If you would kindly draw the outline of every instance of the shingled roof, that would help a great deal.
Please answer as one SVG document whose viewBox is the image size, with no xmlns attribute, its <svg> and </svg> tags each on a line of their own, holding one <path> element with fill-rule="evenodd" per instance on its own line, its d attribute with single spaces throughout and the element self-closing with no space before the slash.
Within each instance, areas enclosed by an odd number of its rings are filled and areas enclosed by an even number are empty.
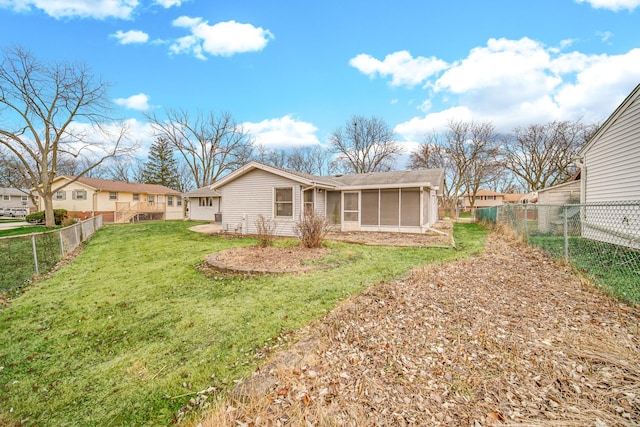
<svg viewBox="0 0 640 427">
<path fill-rule="evenodd" d="M 160 194 L 177 195 L 182 194 L 178 191 L 174 190 L 162 185 L 151 184 L 131 183 L 120 181 L 83 177 L 79 177 L 75 181 L 98 190 L 114 192 L 124 192 L 150 194 Z M 65 178 L 69 180 L 73 180 L 75 176 L 61 175 L 55 179 Z"/>
</svg>

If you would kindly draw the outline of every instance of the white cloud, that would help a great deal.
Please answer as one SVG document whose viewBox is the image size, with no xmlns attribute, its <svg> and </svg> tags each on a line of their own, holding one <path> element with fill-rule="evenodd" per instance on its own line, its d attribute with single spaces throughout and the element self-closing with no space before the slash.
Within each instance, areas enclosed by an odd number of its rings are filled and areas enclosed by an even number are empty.
<svg viewBox="0 0 640 427">
<path fill-rule="evenodd" d="M 632 11 L 636 8 L 640 6 L 640 0 L 575 0 L 579 3 L 586 3 L 590 4 L 593 8 L 600 9 L 608 9 L 613 11 L 617 11 L 625 9 Z"/>
<path fill-rule="evenodd" d="M 142 93 L 138 93 L 140 94 L 133 95 L 127 98 L 118 98 L 113 101 L 118 105 L 124 106 L 125 108 L 142 111 L 147 111 L 151 108 L 148 102 L 149 98 L 146 94 Z"/>
<path fill-rule="evenodd" d="M 165 8 L 178 7 L 180 7 L 182 3 L 182 0 L 156 0 L 155 3 Z"/>
<path fill-rule="evenodd" d="M 118 39 L 119 43 L 125 45 L 125 44 L 142 43 L 146 43 L 149 39 L 149 35 L 143 31 L 135 30 L 130 30 L 126 32 L 119 30 L 110 36 L 111 37 Z"/>
<path fill-rule="evenodd" d="M 260 145 L 272 149 L 276 148 L 281 149 L 308 146 L 320 143 L 315 133 L 318 129 L 313 124 L 295 119 L 290 114 L 283 117 L 264 120 L 258 123 L 253 123 L 249 122 L 243 123 L 243 127 L 249 132 L 254 139 L 255 144 Z"/>
<path fill-rule="evenodd" d="M 565 53 L 523 37 L 519 40 L 490 39 L 486 45 L 472 49 L 467 57 L 453 63 L 439 78 L 435 77 L 426 84 L 430 90 L 424 93 L 428 98 L 417 107 L 425 114 L 396 125 L 395 131 L 407 141 L 418 140 L 428 132 L 442 130 L 449 120 L 476 121 L 491 121 L 499 132 L 507 132 L 518 126 L 557 120 L 572 120 L 581 119 L 588 123 L 601 121 L 607 117 L 640 81 L 640 48 L 618 55 L 593 55 L 574 51 Z M 434 111 L 434 105 L 443 105 L 440 111 Z"/>
<path fill-rule="evenodd" d="M 216 56 L 229 56 L 238 53 L 261 51 L 274 36 L 270 31 L 250 24 L 245 24 L 234 21 L 220 22 L 212 25 L 200 18 L 194 18 L 183 16 L 174 20 L 173 26 L 187 28 L 191 31 L 190 35 L 178 39 L 169 49 L 174 53 L 191 53 L 200 59 L 206 59 L 205 53 Z"/>
<path fill-rule="evenodd" d="M 447 67 L 447 62 L 433 57 L 429 58 L 421 57 L 413 58 L 408 51 L 399 51 L 388 55 L 381 61 L 367 54 L 360 54 L 350 60 L 349 64 L 363 73 L 371 77 L 378 75 L 382 77 L 392 76 L 391 85 L 396 86 L 400 86 L 405 85 L 410 87 L 420 84 L 429 78 Z"/>
<path fill-rule="evenodd" d="M 139 4 L 139 0 L 4 0 L 0 2 L 0 7 L 10 7 L 19 11 L 29 11 L 34 8 L 41 10 L 48 15 L 56 19 L 65 18 L 85 18 L 104 19 L 109 18 L 130 19 L 134 11 Z"/>
</svg>

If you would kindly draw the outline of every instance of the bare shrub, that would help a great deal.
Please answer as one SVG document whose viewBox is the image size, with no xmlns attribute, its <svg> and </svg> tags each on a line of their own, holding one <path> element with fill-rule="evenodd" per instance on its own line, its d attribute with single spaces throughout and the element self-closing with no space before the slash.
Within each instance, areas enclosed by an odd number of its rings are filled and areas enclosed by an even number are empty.
<svg viewBox="0 0 640 427">
<path fill-rule="evenodd" d="M 327 233 L 330 231 L 330 224 L 328 220 L 322 216 L 317 214 L 312 210 L 308 210 L 304 215 L 301 221 L 297 222 L 295 228 L 296 235 L 300 238 L 300 242 L 303 247 L 310 248 L 318 248 L 322 247 L 322 242 Z"/>
<path fill-rule="evenodd" d="M 257 229 L 258 247 L 264 248 L 272 246 L 275 239 L 275 235 L 277 227 L 277 223 L 273 220 L 269 218 L 265 218 L 261 213 L 254 223 Z"/>
</svg>

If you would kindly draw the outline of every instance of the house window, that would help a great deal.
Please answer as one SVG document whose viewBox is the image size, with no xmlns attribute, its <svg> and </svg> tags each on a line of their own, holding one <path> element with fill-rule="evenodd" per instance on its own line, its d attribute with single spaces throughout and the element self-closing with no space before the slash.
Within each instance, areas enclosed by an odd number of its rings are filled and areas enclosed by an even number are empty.
<svg viewBox="0 0 640 427">
<path fill-rule="evenodd" d="M 359 194 L 356 192 L 352 192 L 350 193 L 344 193 L 344 221 L 358 222 L 359 218 Z"/>
<path fill-rule="evenodd" d="M 293 188 L 289 187 L 285 188 L 275 188 L 275 217 L 293 217 Z"/>
<path fill-rule="evenodd" d="M 66 200 L 66 191 L 57 191 L 54 195 L 53 199 L 56 200 Z"/>
<path fill-rule="evenodd" d="M 86 191 L 84 190 L 73 190 L 72 193 L 72 199 L 75 200 L 86 200 L 87 198 Z"/>
<path fill-rule="evenodd" d="M 304 212 L 305 214 L 309 214 L 313 212 L 314 206 L 314 191 L 313 189 L 304 192 Z"/>
<path fill-rule="evenodd" d="M 138 193 L 133 193 L 132 200 L 135 201 L 139 201 L 140 199 L 140 194 Z"/>
<path fill-rule="evenodd" d="M 148 203 L 149 203 L 153 204 L 155 201 L 155 196 L 153 195 L 148 195 Z"/>
<path fill-rule="evenodd" d="M 4 201 L 10 201 L 10 195 L 4 195 L 2 196 Z"/>
<path fill-rule="evenodd" d="M 117 200 L 118 198 L 118 192 L 109 192 L 109 200 Z"/>
<path fill-rule="evenodd" d="M 494 200 L 497 198 L 494 196 L 487 196 L 487 200 Z"/>
<path fill-rule="evenodd" d="M 176 202 L 177 206 L 182 206 L 182 197 L 180 196 L 176 196 Z"/>
<path fill-rule="evenodd" d="M 169 195 L 168 197 L 167 195 L 167 205 L 172 207 L 173 205 L 174 196 Z"/>
<path fill-rule="evenodd" d="M 28 198 L 26 195 L 22 195 L 24 196 L 21 196 L 21 200 L 24 202 L 26 202 Z"/>
</svg>

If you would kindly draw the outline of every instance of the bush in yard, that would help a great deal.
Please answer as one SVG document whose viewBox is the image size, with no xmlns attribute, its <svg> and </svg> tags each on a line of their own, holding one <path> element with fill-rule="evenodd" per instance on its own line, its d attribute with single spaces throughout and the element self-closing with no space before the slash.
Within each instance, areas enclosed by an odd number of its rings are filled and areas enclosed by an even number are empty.
<svg viewBox="0 0 640 427">
<path fill-rule="evenodd" d="M 268 247 L 272 246 L 273 242 L 275 239 L 275 233 L 277 228 L 277 224 L 274 220 L 265 218 L 261 213 L 255 221 L 255 225 L 257 230 L 258 246 L 262 248 Z"/>
<path fill-rule="evenodd" d="M 25 218 L 26 221 L 32 223 L 45 223 L 45 211 L 40 211 L 34 213 L 28 214 Z M 61 225 L 67 215 L 67 210 L 63 209 L 54 209 L 54 217 L 56 225 Z"/>
<path fill-rule="evenodd" d="M 305 214 L 302 220 L 296 223 L 295 231 L 300 240 L 302 246 L 308 248 L 318 248 L 322 247 L 322 241 L 331 228 L 328 220 L 322 216 L 316 214 L 314 210 L 308 210 Z"/>
</svg>

